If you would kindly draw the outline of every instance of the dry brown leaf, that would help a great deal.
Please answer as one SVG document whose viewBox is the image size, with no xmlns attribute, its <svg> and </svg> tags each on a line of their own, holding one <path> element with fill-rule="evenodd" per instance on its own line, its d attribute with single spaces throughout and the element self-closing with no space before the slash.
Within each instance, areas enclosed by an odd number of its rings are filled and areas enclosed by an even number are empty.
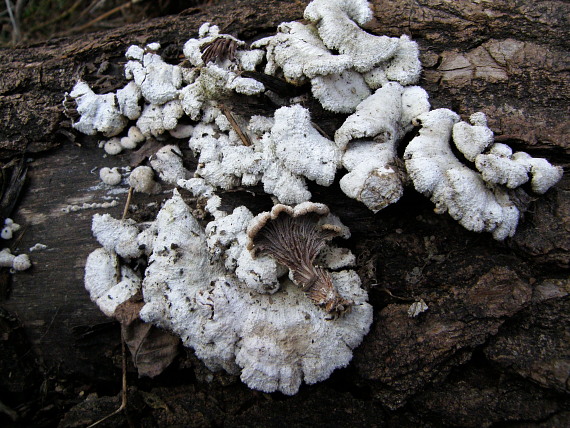
<svg viewBox="0 0 570 428">
<path fill-rule="evenodd" d="M 139 376 L 155 377 L 164 371 L 172 362 L 178 353 L 180 338 L 139 319 L 137 319 L 127 326 L 122 323 L 122 329 L 123 339 L 127 345 L 131 353 L 134 364 L 137 368 Z"/>
<path fill-rule="evenodd" d="M 164 369 L 170 365 L 178 353 L 180 339 L 173 335 L 148 323 L 143 322 L 139 317 L 140 310 L 144 304 L 142 300 L 142 295 L 138 293 L 117 307 L 114 314 L 115 318 L 121 323 L 122 336 L 131 354 L 133 362 L 140 376 L 154 377 L 160 374 Z"/>
<path fill-rule="evenodd" d="M 138 150 L 131 152 L 130 157 L 130 166 L 134 167 L 138 166 L 148 158 L 155 154 L 159 150 L 164 146 L 154 138 L 149 138 Z"/>
<path fill-rule="evenodd" d="M 141 309 L 144 305 L 142 294 L 141 295 L 140 291 L 126 301 L 117 306 L 113 314 L 115 319 L 120 322 L 122 326 L 128 326 L 134 321 L 139 318 L 139 314 Z"/>
</svg>

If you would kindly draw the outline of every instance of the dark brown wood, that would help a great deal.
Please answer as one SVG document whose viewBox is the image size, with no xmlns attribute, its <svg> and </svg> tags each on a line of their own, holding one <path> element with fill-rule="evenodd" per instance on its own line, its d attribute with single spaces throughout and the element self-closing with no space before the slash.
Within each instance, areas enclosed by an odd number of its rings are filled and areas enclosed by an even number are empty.
<svg viewBox="0 0 570 428">
<path fill-rule="evenodd" d="M 428 420 L 435 425 L 476 426 L 523 422 L 533 426 L 562 426 L 570 424 L 568 373 L 570 369 L 569 323 L 570 303 L 570 181 L 566 175 L 557 187 L 532 204 L 514 238 L 500 244 L 487 235 L 467 232 L 447 216 L 434 215 L 432 204 L 409 188 L 400 202 L 374 215 L 360 204 L 341 196 L 337 183 L 328 189 L 311 187 L 315 200 L 327 203 L 354 232 L 348 244 L 358 256 L 359 271 L 375 309 L 375 323 L 348 369 L 336 371 L 329 381 L 302 389 L 296 397 L 287 398 L 250 391 L 233 377 L 222 374 L 211 375 L 189 351 L 169 373 L 148 383 L 130 375 L 130 406 L 140 406 L 139 419 L 158 426 L 176 425 L 281 426 L 285 423 L 302 426 L 415 425 Z M 123 54 L 129 45 L 158 41 L 176 58 L 185 40 L 194 35 L 205 20 L 219 25 L 222 30 L 248 40 L 273 33 L 279 22 L 301 18 L 307 1 L 240 0 L 191 9 L 178 16 L 159 18 L 111 31 L 60 39 L 37 45 L 0 50 L 0 154 L 5 158 L 26 152 L 29 159 L 29 182 L 14 217 L 25 229 L 14 250 L 22 253 L 38 242 L 48 246 L 45 250 L 31 253 L 33 269 L 13 275 L 12 294 L 0 306 L 19 319 L 31 343 L 22 351 L 22 329 L 16 330 L 14 318 L 1 331 L 17 331 L 20 342 L 9 354 L 28 362 L 30 354 L 36 356 L 38 378 L 51 379 L 46 388 L 63 403 L 49 416 L 60 417 L 73 403 L 82 403 L 67 415 L 64 426 L 71 426 L 83 417 L 93 421 L 119 407 L 110 397 L 84 403 L 78 392 L 118 393 L 120 386 L 119 327 L 101 314 L 82 287 L 85 256 L 98 245 L 89 232 L 93 213 L 106 212 L 120 218 L 128 186 L 119 186 L 119 193 L 99 183 L 99 167 L 129 165 L 128 155 L 105 158 L 95 139 L 77 135 L 66 127 L 61 105 L 63 96 L 80 76 L 101 91 L 122 83 Z M 566 167 L 570 159 L 568 105 L 570 83 L 568 62 L 570 2 L 562 1 L 378 1 L 373 2 L 376 20 L 367 27 L 371 32 L 393 36 L 408 34 L 419 43 L 425 71 L 420 84 L 429 91 L 433 107 L 450 107 L 466 117 L 477 110 L 485 111 L 498 140 Z M 66 206 L 107 201 L 117 199 L 116 207 L 64 213 Z M 421 297 L 431 307 L 417 318 L 408 318 L 407 307 Z M 133 202 L 141 207 L 165 197 L 143 198 L 135 194 Z M 244 194 L 231 193 L 226 200 L 253 203 Z M 81 146 L 70 143 L 71 134 Z"/>
</svg>

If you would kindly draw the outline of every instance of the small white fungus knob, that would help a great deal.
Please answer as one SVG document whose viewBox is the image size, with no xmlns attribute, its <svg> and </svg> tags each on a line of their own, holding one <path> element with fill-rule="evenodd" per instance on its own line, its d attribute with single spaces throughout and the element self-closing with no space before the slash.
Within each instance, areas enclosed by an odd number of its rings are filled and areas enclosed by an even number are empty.
<svg viewBox="0 0 570 428">
<path fill-rule="evenodd" d="M 113 186 L 118 185 L 121 181 L 122 177 L 117 168 L 111 168 L 105 167 L 100 169 L 100 177 L 101 179 L 105 184 Z"/>
</svg>

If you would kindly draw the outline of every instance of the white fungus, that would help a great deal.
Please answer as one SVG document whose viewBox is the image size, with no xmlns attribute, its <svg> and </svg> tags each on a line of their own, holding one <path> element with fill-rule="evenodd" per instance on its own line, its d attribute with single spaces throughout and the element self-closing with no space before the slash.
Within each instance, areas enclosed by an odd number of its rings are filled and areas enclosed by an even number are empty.
<svg viewBox="0 0 570 428">
<path fill-rule="evenodd" d="M 15 256 L 11 254 L 10 250 L 7 248 L 5 248 L 0 251 L 0 266 L 3 267 L 12 267 L 12 263 Z"/>
<path fill-rule="evenodd" d="M 105 152 L 110 155 L 116 155 L 122 152 L 123 148 L 121 144 L 120 139 L 116 138 L 113 138 L 104 143 L 104 148 Z"/>
<path fill-rule="evenodd" d="M 422 68 L 419 56 L 419 48 L 417 44 L 409 39 L 408 35 L 402 35 L 398 41 L 398 45 L 394 54 L 388 61 L 384 61 L 365 75 L 365 79 L 373 89 L 379 88 L 378 84 L 371 85 L 369 78 L 375 73 L 382 73 L 388 81 L 395 81 L 403 85 L 411 85 L 416 84 L 419 80 Z"/>
<path fill-rule="evenodd" d="M 119 204 L 118 200 L 114 199 L 114 200 L 107 202 L 100 202 L 102 203 L 97 202 L 89 203 L 86 202 L 80 205 L 71 204 L 66 206 L 61 209 L 65 213 L 75 212 L 84 210 L 88 209 L 107 208 L 115 207 Z"/>
<path fill-rule="evenodd" d="M 373 17 L 367 0 L 313 0 L 305 9 L 305 22 L 281 23 L 276 34 L 254 42 L 250 50 L 245 43 L 205 22 L 195 38 L 187 40 L 182 51 L 192 68 L 168 64 L 158 55 L 159 43 L 127 48 L 125 75 L 131 82 L 115 93 L 95 95 L 85 82 L 78 82 L 66 101 L 75 100 L 79 120 L 73 121 L 74 128 L 88 135 L 123 136 L 104 143 L 108 155 L 134 148 L 148 137 L 186 139 L 198 162 L 194 176 L 186 169 L 179 146 L 167 143 L 150 158 L 150 166 L 136 167 L 129 176 L 129 185 L 138 192 L 155 193 L 161 190 L 153 176 L 191 191 L 204 204 L 205 228 L 194 217 L 178 191 L 164 204 L 155 221 L 144 224 L 97 214 L 93 219 L 92 232 L 103 247 L 91 253 L 86 264 L 85 286 L 104 313 L 112 317 L 116 306 L 141 290 L 144 297 L 141 319 L 172 331 L 212 370 L 224 369 L 239 376 L 250 387 L 269 392 L 296 393 L 302 381 L 310 384 L 326 379 L 336 368 L 346 366 L 372 322 L 372 308 L 355 272 L 347 268 L 357 263 L 353 253 L 328 242 L 318 242 L 319 257 L 311 253 L 308 279 L 290 263 L 255 250 L 251 230 L 261 230 L 269 220 L 300 211 L 329 211 L 323 204 L 311 204 L 307 180 L 330 187 L 342 167 L 348 172 L 340 180 L 340 189 L 375 212 L 398 200 L 410 178 L 416 190 L 433 200 L 437 214 L 447 212 L 469 230 L 491 232 L 499 241 L 515 233 L 520 210 L 510 198 L 511 190 L 529 181 L 533 192 L 544 193 L 561 178 L 562 169 L 496 142 L 482 112 L 471 115 L 469 124 L 449 109 L 430 110 L 427 93 L 416 85 L 421 71 L 418 45 L 406 36 L 398 38 L 372 35 L 361 28 Z M 309 93 L 293 99 L 269 90 L 260 81 L 239 75 L 237 71 L 259 71 L 265 59 L 265 73 L 298 85 L 310 84 L 312 96 L 327 111 L 350 114 L 334 134 L 333 142 L 312 124 Z M 260 185 L 276 204 L 270 212 L 256 216 L 243 206 L 226 213 L 217 191 Z M 264 116 L 250 116 L 227 100 L 236 94 L 261 97 L 263 93 L 280 107 Z M 331 213 L 304 231 L 328 231 L 318 236 L 350 236 L 350 231 Z M 309 291 L 317 281 L 331 292 L 326 302 L 338 303 L 336 312 L 318 304 Z M 149 265 L 141 278 L 126 265 L 143 254 L 149 257 Z M 421 128 L 399 157 L 399 144 L 415 125 Z M 115 201 L 66 207 L 68 211 L 119 204 Z M 428 309 L 422 299 L 409 308 L 411 318 Z M 0 256 L 11 268 L 15 257 L 4 250 Z M 122 133 L 129 120 L 137 121 L 124 137 Z M 281 218 L 273 227 L 294 226 Z M 452 144 L 462 153 L 457 159 Z"/>
<path fill-rule="evenodd" d="M 44 250 L 44 249 L 48 248 L 47 245 L 39 243 L 37 243 L 33 245 L 35 246 L 30 247 L 29 250 L 31 252 Z"/>
<path fill-rule="evenodd" d="M 122 177 L 117 167 L 113 168 L 104 167 L 100 169 L 100 178 L 104 183 L 108 185 L 113 186 L 120 184 Z"/>
<path fill-rule="evenodd" d="M 103 313 L 109 317 L 113 316 L 114 312 L 118 305 L 126 301 L 140 290 L 141 279 L 127 266 L 120 266 L 117 255 L 112 251 L 107 250 L 103 248 L 98 248 L 89 254 L 86 262 L 84 280 L 85 287 L 89 293 L 92 301 L 96 303 Z"/>
<path fill-rule="evenodd" d="M 158 51 L 161 47 L 160 43 L 156 42 L 152 42 L 148 44 L 147 43 L 146 48 L 150 51 L 154 51 L 154 52 Z"/>
<path fill-rule="evenodd" d="M 340 181 L 341 188 L 345 194 L 364 203 L 368 208 L 375 212 L 400 199 L 403 193 L 405 173 L 397 156 L 398 144 L 404 134 L 412 128 L 412 120 L 420 114 L 429 111 L 428 94 L 420 87 L 403 87 L 397 83 L 391 82 L 386 84 L 357 106 L 355 113 L 348 117 L 335 134 L 335 142 L 344 152 L 341 164 L 349 171 Z"/>
<path fill-rule="evenodd" d="M 107 250 L 115 253 L 122 257 L 129 258 L 134 258 L 138 257 L 142 254 L 142 250 L 137 242 L 137 238 L 139 231 L 134 221 L 130 219 L 119 220 L 115 219 L 108 214 L 94 214 L 92 222 L 92 230 L 93 234 L 102 246 Z"/>
<path fill-rule="evenodd" d="M 184 168 L 182 158 L 182 153 L 178 147 L 174 145 L 167 145 L 158 150 L 152 158 L 150 162 L 153 169 L 158 173 L 160 178 L 164 181 L 171 184 L 176 184 L 178 180 L 187 178 L 189 174 L 187 170 Z"/>
<path fill-rule="evenodd" d="M 19 224 L 15 223 L 11 218 L 6 218 L 4 222 L 4 226 L 1 231 L 0 233 L 0 237 L 3 239 L 7 240 L 12 239 L 14 232 L 18 231 L 21 228 Z"/>
<path fill-rule="evenodd" d="M 447 109 L 437 109 L 416 118 L 422 125 L 419 135 L 412 140 L 405 151 L 404 157 L 407 170 L 417 190 L 430 197 L 435 204 L 435 212 L 440 213 L 448 212 L 452 217 L 469 230 L 478 232 L 485 231 L 492 232 L 495 239 L 502 240 L 514 234 L 519 218 L 519 211 L 513 202 L 511 202 L 506 191 L 500 188 L 488 188 L 481 175 L 460 162 L 453 153 L 450 144 L 453 125 L 459 121 L 459 115 Z"/>
<path fill-rule="evenodd" d="M 338 74 L 349 68 L 352 64 L 351 58 L 346 55 L 333 55 L 327 48 L 317 34 L 316 28 L 312 25 L 305 25 L 298 22 L 291 22 L 281 24 L 276 35 L 254 42 L 253 47 L 264 47 L 267 51 L 267 64 L 264 72 L 273 75 L 280 67 L 286 80 L 295 84 L 301 83 L 308 78 L 310 79 L 320 75 Z"/>
<path fill-rule="evenodd" d="M 5 248 L 0 251 L 0 267 L 7 267 L 11 268 L 15 271 L 23 271 L 29 269 L 32 265 L 28 255 L 26 254 L 15 255 L 11 254 L 11 249 Z"/>
<path fill-rule="evenodd" d="M 95 94 L 85 81 L 78 81 L 69 95 L 77 104 L 77 112 L 80 116 L 79 120 L 73 123 L 73 127 L 79 131 L 88 135 L 94 135 L 99 132 L 106 136 L 113 136 L 118 134 L 123 130 L 127 123 L 127 118 L 121 114 L 115 94 L 111 93 L 100 95 Z"/>
<path fill-rule="evenodd" d="M 174 129 L 169 130 L 170 135 L 175 138 L 180 139 L 184 139 L 189 138 L 192 134 L 194 128 L 192 125 L 188 124 L 182 124 L 178 123 Z"/>
<path fill-rule="evenodd" d="M 123 149 L 130 150 L 135 149 L 137 145 L 132 139 L 127 136 L 125 136 L 120 139 L 121 148 L 122 147 Z"/>
<path fill-rule="evenodd" d="M 275 122 L 270 131 L 271 148 L 274 152 L 276 160 L 295 175 L 305 177 L 323 186 L 329 186 L 334 179 L 340 159 L 340 154 L 334 142 L 322 136 L 312 125 L 309 111 L 299 105 L 294 105 L 290 107 L 283 107 L 277 110 L 274 116 Z"/>
<path fill-rule="evenodd" d="M 398 46 L 398 39 L 385 36 L 375 36 L 368 33 L 359 27 L 369 21 L 373 16 L 367 0 L 313 0 L 305 10 L 304 17 L 314 23 L 322 40 L 328 48 L 350 56 L 353 62 L 354 69 L 360 72 L 368 71 L 381 62 L 389 59 L 394 55 Z"/>
<path fill-rule="evenodd" d="M 530 180 L 533 192 L 540 194 L 544 193 L 561 179 L 563 172 L 561 167 L 551 165 L 546 159 L 540 158 L 534 158 L 524 152 L 520 152 L 512 153 L 512 150 L 507 145 L 496 143 L 492 145 L 487 153 L 478 154 L 475 158 L 475 164 L 477 168 L 481 173 L 484 180 L 490 183 L 504 185 L 509 188 L 516 188 Z"/>
<path fill-rule="evenodd" d="M 136 123 L 139 130 L 146 137 L 162 135 L 167 130 L 175 129 L 178 123 L 178 119 L 182 117 L 184 113 L 180 100 L 176 99 L 166 102 L 162 105 L 150 104 L 146 105 Z"/>
<path fill-rule="evenodd" d="M 140 116 L 141 112 L 141 108 L 139 101 L 142 95 L 140 87 L 134 82 L 130 81 L 124 88 L 117 90 L 117 99 L 119 107 L 120 112 L 130 120 L 136 120 Z"/>
<path fill-rule="evenodd" d="M 126 50 L 125 57 L 130 60 L 135 60 L 142 61 L 142 59 L 144 55 L 144 49 L 140 48 L 139 46 L 133 45 Z"/>
<path fill-rule="evenodd" d="M 371 92 L 362 75 L 352 70 L 346 70 L 338 74 L 332 74 L 324 76 L 317 76 L 311 80 L 311 87 L 313 96 L 320 102 L 325 109 L 339 113 L 352 113 L 359 104 L 369 96 Z"/>
<path fill-rule="evenodd" d="M 182 73 L 180 67 L 166 63 L 160 56 L 153 52 L 149 52 L 144 54 L 142 61 L 132 60 L 127 62 L 125 66 L 125 76 L 129 79 L 133 79 L 134 83 L 140 88 L 141 94 L 150 104 L 161 105 L 177 97 L 182 83 Z"/>
<path fill-rule="evenodd" d="M 278 266 L 274 259 L 266 257 L 253 258 L 245 246 L 248 240 L 246 231 L 249 223 L 254 216 L 247 208 L 242 206 L 235 209 L 232 214 L 221 217 L 209 223 L 206 228 L 207 246 L 213 258 L 222 261 L 227 270 L 235 273 L 239 280 L 246 286 L 260 293 L 273 293 L 279 289 L 278 277 L 284 273 Z"/>
<path fill-rule="evenodd" d="M 413 303 L 412 303 L 408 309 L 408 317 L 413 318 L 417 317 L 420 313 L 424 312 L 429 309 L 428 306 L 423 299 L 421 299 L 417 301 Z"/>
<path fill-rule="evenodd" d="M 161 191 L 161 185 L 154 180 L 154 172 L 152 168 L 147 166 L 139 166 L 132 170 L 128 179 L 129 184 L 136 192 L 140 192 L 150 194 L 155 194 Z"/>
<path fill-rule="evenodd" d="M 145 137 L 141 132 L 136 126 L 131 126 L 128 131 L 128 136 L 133 142 L 137 144 L 142 142 L 145 141 Z"/>
<path fill-rule="evenodd" d="M 286 394 L 295 394 L 303 381 L 310 384 L 324 380 L 337 368 L 347 366 L 352 356 L 352 351 L 361 341 L 372 321 L 372 307 L 366 302 L 367 296 L 355 271 L 331 272 L 332 281 L 340 294 L 354 303 L 351 311 L 334 320 L 307 298 L 302 289 L 285 278 L 279 281 L 277 290 L 256 290 L 249 287 L 223 265 L 239 261 L 239 254 L 245 251 L 244 231 L 253 216 L 243 206 L 230 215 L 206 226 L 207 233 L 194 218 L 177 191 L 165 204 L 154 222 L 136 237 L 130 237 L 133 242 L 145 242 L 145 250 L 149 255 L 149 264 L 142 280 L 142 290 L 145 302 L 139 317 L 178 334 L 185 345 L 193 348 L 200 359 L 212 370 L 224 369 L 231 373 L 239 374 L 242 380 L 252 388 L 268 392 L 280 391 Z M 93 251 L 86 264 L 85 283 L 92 298 L 107 315 L 112 316 L 117 305 L 139 290 L 140 279 L 133 272 L 121 265 L 113 248 L 119 248 L 125 234 L 135 224 L 99 217 L 99 221 L 112 225 L 113 233 L 104 232 L 105 237 L 115 237 L 115 243 L 97 233 L 98 239 L 106 242 L 106 247 Z M 121 256 L 130 259 L 123 250 Z"/>
<path fill-rule="evenodd" d="M 456 146 L 463 154 L 467 160 L 474 162 L 477 155 L 481 154 L 485 149 L 493 143 L 494 139 L 493 132 L 487 126 L 487 121 L 485 115 L 481 112 L 471 115 L 470 119 L 471 125 L 463 121 L 456 123 L 453 127 L 453 140 Z"/>
<path fill-rule="evenodd" d="M 21 254 L 14 257 L 12 264 L 12 268 L 16 271 L 23 271 L 29 269 L 31 266 L 31 262 L 27 254 Z"/>
</svg>

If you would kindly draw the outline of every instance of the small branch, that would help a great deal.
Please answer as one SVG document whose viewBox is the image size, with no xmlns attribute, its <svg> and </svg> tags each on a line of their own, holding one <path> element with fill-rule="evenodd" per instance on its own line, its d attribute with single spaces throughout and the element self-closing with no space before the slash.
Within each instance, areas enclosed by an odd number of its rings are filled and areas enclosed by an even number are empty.
<svg viewBox="0 0 570 428">
<path fill-rule="evenodd" d="M 412 298 L 407 298 L 394 295 L 391 291 L 386 288 L 382 287 L 383 288 L 379 288 L 379 290 L 384 292 L 396 299 L 398 299 L 404 301 L 414 301 L 414 299 Z M 374 286 L 379 284 L 370 284 Z"/>
<path fill-rule="evenodd" d="M 12 9 L 12 4 L 10 0 L 5 0 L 6 7 L 8 12 L 11 24 L 13 29 L 12 40 L 15 43 L 19 41 L 21 35 L 19 26 L 15 16 Z"/>
<path fill-rule="evenodd" d="M 330 140 L 332 140 L 330 136 L 316 123 L 311 121 L 312 126 L 318 131 L 321 135 L 322 136 Z"/>
<path fill-rule="evenodd" d="M 222 112 L 226 117 L 234 130 L 238 135 L 245 146 L 251 146 L 252 144 L 250 139 L 248 135 L 243 132 L 233 116 L 228 108 L 224 105 L 220 103 L 220 108 Z"/>
<path fill-rule="evenodd" d="M 18 418 L 18 413 L 0 401 L 0 413 L 4 413 L 5 414 L 14 422 L 16 422 Z"/>
<path fill-rule="evenodd" d="M 130 187 L 127 195 L 127 199 L 125 205 L 122 216 L 122 220 L 126 219 L 128 214 L 128 210 L 132 197 L 132 196 L 134 189 L 133 187 Z"/>
<path fill-rule="evenodd" d="M 129 1 L 124 4 L 120 6 L 114 8 L 104 13 L 96 18 L 81 26 L 73 28 L 66 32 L 61 34 L 66 35 L 76 32 L 81 32 L 101 21 L 114 14 L 126 8 L 131 6 L 133 2 Z"/>
<path fill-rule="evenodd" d="M 127 379 L 126 372 L 127 374 L 126 359 L 126 349 L 125 342 L 121 331 L 121 341 L 122 363 L 122 382 L 121 403 L 120 407 L 115 410 L 115 411 L 90 425 L 86 428 L 91 428 L 99 424 L 126 409 L 127 403 Z"/>
</svg>

